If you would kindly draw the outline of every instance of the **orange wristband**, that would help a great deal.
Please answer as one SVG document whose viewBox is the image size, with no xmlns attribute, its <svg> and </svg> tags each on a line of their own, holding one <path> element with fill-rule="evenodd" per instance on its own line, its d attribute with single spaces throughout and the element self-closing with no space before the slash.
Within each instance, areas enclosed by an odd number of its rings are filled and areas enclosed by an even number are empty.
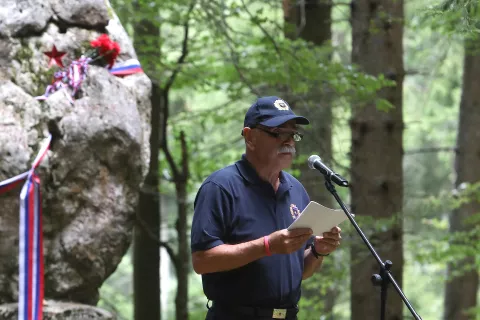
<svg viewBox="0 0 480 320">
<path fill-rule="evenodd" d="M 269 239 L 268 236 L 264 236 L 264 241 L 265 251 L 267 255 L 267 256 L 271 256 L 272 255 L 270 249 L 269 243 Z"/>
</svg>

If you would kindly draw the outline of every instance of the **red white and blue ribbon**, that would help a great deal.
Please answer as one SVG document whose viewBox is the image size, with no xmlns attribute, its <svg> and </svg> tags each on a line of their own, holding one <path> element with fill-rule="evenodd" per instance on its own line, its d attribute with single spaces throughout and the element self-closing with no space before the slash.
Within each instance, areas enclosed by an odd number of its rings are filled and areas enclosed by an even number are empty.
<svg viewBox="0 0 480 320">
<path fill-rule="evenodd" d="M 50 146 L 51 136 L 49 136 L 47 140 L 40 150 L 29 171 L 7 180 L 0 182 L 0 194 L 10 190 L 26 179 L 20 194 L 20 212 L 19 235 L 19 287 L 18 320 L 42 320 L 44 291 L 44 265 L 43 250 L 42 213 L 40 185 L 40 180 L 35 171 L 47 153 Z"/>
<path fill-rule="evenodd" d="M 51 94 L 63 88 L 67 88 L 68 78 L 67 73 L 65 70 L 55 71 L 53 78 L 52 83 L 49 85 L 47 87 L 44 94 L 40 96 L 35 97 L 35 99 L 40 100 L 46 100 L 50 94 Z M 68 97 L 69 101 L 73 104 L 73 101 L 69 95 Z"/>
<path fill-rule="evenodd" d="M 110 73 L 116 76 L 122 77 L 125 76 L 137 73 L 142 73 L 143 71 L 141 67 L 140 62 L 136 59 L 130 59 L 125 61 L 117 63 L 110 69 Z"/>
<path fill-rule="evenodd" d="M 43 263 L 43 246 L 41 201 L 40 190 L 40 182 L 37 175 L 32 173 L 23 188 L 21 194 L 20 210 L 19 259 L 19 292 L 18 315 L 19 320 L 42 320 L 44 284 L 43 274 L 44 268 Z"/>
<path fill-rule="evenodd" d="M 14 188 L 21 183 L 28 177 L 29 173 L 30 172 L 26 172 L 6 180 L 0 182 L 0 194 L 6 193 L 7 192 Z"/>
<path fill-rule="evenodd" d="M 48 96 L 57 91 L 63 88 L 71 88 L 72 92 L 68 98 L 69 102 L 73 104 L 73 98 L 76 94 L 80 88 L 82 83 L 85 79 L 87 74 L 88 69 L 88 65 L 91 60 L 89 57 L 81 56 L 81 58 L 75 60 L 65 69 L 58 71 L 54 73 L 54 78 L 52 82 L 46 89 L 44 94 L 40 96 L 35 97 L 35 99 L 40 100 L 46 100 Z"/>
<path fill-rule="evenodd" d="M 67 76 L 69 80 L 69 84 L 72 89 L 71 97 L 74 97 L 76 93 L 79 89 L 83 81 L 85 80 L 88 69 L 88 64 L 92 59 L 84 56 L 80 56 L 82 57 L 73 61 L 70 65 L 68 69 Z"/>
<path fill-rule="evenodd" d="M 73 98 L 80 88 L 82 83 L 85 79 L 87 74 L 89 64 L 92 60 L 91 58 L 83 56 L 82 57 L 74 61 L 65 69 L 55 72 L 52 83 L 48 85 L 43 95 L 34 97 L 38 100 L 45 100 L 53 93 L 63 88 L 70 88 L 73 92 L 68 96 L 69 102 L 73 104 Z M 110 73 L 118 77 L 122 77 L 143 72 L 140 62 L 136 59 L 130 59 L 125 61 L 117 63 L 109 70 Z"/>
<path fill-rule="evenodd" d="M 94 50 L 85 55 L 81 55 L 79 59 L 73 60 L 66 69 L 63 65 L 62 58 L 67 52 L 57 51 L 55 44 L 51 50 L 43 53 L 49 57 L 49 67 L 55 64 L 63 69 L 55 73 L 52 83 L 46 89 L 43 95 L 34 98 L 38 100 L 46 100 L 49 95 L 63 88 L 68 88 L 72 90 L 71 94 L 67 97 L 73 105 L 73 100 L 87 74 L 89 63 L 99 59 L 103 59 L 107 63 L 110 73 L 116 76 L 121 77 L 143 72 L 140 64 L 137 59 L 131 59 L 118 63 L 114 64 L 120 52 L 120 47 L 118 43 L 111 40 L 107 34 L 102 34 L 94 40 L 90 41 L 90 45 Z"/>
</svg>

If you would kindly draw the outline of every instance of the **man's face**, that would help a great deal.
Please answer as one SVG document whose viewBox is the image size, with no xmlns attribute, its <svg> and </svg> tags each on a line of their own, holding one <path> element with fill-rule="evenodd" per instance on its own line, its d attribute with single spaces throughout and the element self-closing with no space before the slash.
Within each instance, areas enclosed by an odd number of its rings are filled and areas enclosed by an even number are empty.
<svg viewBox="0 0 480 320">
<path fill-rule="evenodd" d="M 293 134 L 298 132 L 295 120 L 291 120 L 278 127 L 270 127 L 258 126 L 252 129 L 255 136 L 255 139 L 253 145 L 253 151 L 262 164 L 270 166 L 282 170 L 289 167 L 292 163 L 295 152 L 295 142 Z"/>
</svg>

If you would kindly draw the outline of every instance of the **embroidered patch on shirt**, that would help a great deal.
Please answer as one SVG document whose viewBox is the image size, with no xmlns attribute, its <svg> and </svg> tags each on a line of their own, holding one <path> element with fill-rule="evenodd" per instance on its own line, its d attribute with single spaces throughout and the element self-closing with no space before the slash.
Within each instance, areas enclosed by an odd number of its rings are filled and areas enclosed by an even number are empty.
<svg viewBox="0 0 480 320">
<path fill-rule="evenodd" d="M 294 220 L 297 219 L 300 214 L 300 211 L 295 204 L 291 204 L 290 206 L 290 210 L 292 217 Z"/>
</svg>

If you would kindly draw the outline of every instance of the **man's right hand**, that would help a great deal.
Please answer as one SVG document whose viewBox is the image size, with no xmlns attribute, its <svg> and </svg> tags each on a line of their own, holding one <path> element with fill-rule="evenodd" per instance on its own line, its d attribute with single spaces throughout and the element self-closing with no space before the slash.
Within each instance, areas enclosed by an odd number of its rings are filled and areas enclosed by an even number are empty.
<svg viewBox="0 0 480 320">
<path fill-rule="evenodd" d="M 270 250 L 272 254 L 289 254 L 296 251 L 300 249 L 311 236 L 313 232 L 308 228 L 299 228 L 291 230 L 283 229 L 275 232 L 269 235 L 269 244 Z"/>
</svg>

